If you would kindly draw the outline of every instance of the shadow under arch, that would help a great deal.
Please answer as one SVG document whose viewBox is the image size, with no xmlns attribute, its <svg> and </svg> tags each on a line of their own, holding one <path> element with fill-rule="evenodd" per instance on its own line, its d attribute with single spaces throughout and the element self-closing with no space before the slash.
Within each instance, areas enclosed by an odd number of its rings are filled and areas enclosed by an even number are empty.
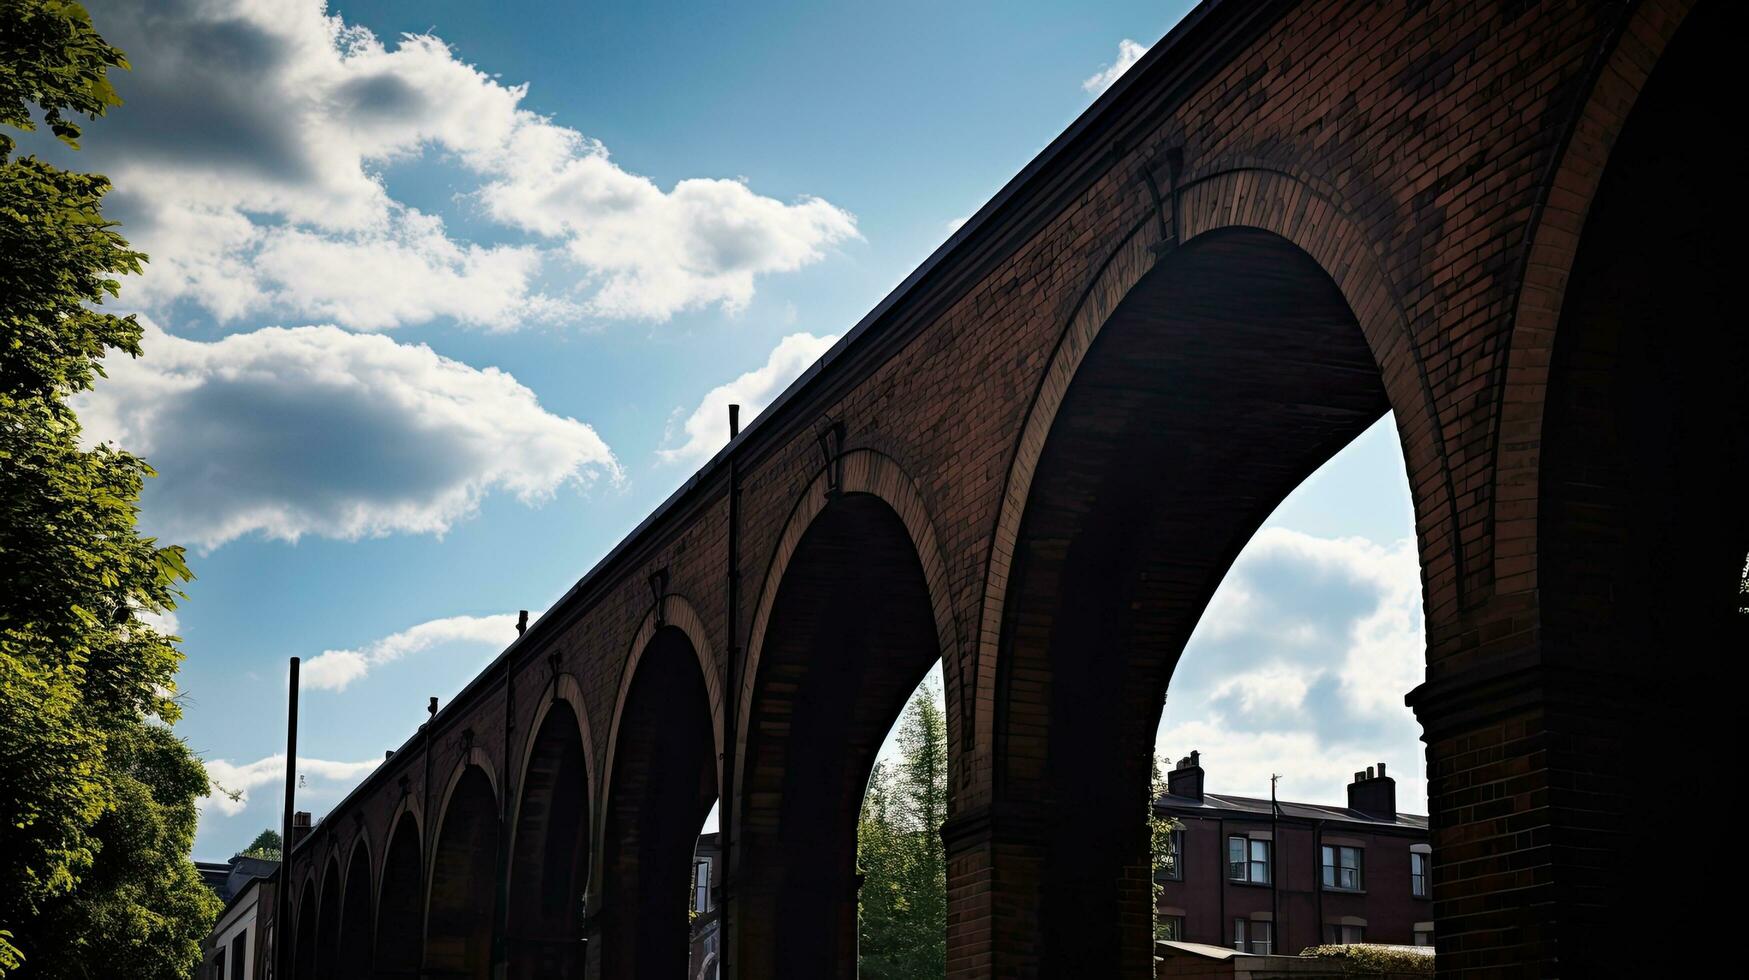
<svg viewBox="0 0 1749 980">
<path fill-rule="evenodd" d="M 301 892 L 296 919 L 296 944 L 294 948 L 293 976 L 298 980 L 316 980 L 319 954 L 317 883 L 313 875 L 305 879 Z"/>
<path fill-rule="evenodd" d="M 1737 699 L 1719 675 L 1749 648 L 1749 604 L 1739 590 L 1749 550 L 1749 512 L 1743 505 L 1744 475 L 1749 472 L 1749 346 L 1733 287 L 1741 262 L 1729 257 L 1721 212 L 1730 196 L 1703 175 L 1732 153 L 1710 110 L 1735 79 L 1736 33 L 1724 3 L 1696 3 L 1656 60 L 1616 137 L 1572 254 L 1553 334 L 1539 431 L 1532 571 L 1540 645 L 1534 669 L 1520 669 L 1513 688 L 1537 693 L 1515 752 L 1546 771 L 1547 792 L 1516 814 L 1549 823 L 1538 857 L 1556 870 L 1528 884 L 1524 904 L 1556 907 L 1559 918 L 1543 937 L 1547 959 L 1573 975 L 1653 975 L 1683 972 L 1662 952 L 1617 943 L 1620 908 L 1648 906 L 1640 918 L 1652 928 L 1679 929 L 1689 918 L 1679 902 L 1645 902 L 1645 896 L 1675 894 L 1692 882 L 1692 869 L 1677 861 L 1648 861 L 1632 875 L 1622 875 L 1620 856 L 1642 846 L 1647 789 L 1705 785 L 1719 778 L 1714 749 L 1736 739 Z M 1468 932 L 1499 931 L 1503 914 L 1466 908 Z M 1480 967 L 1486 954 L 1476 953 L 1458 963 Z"/>
<path fill-rule="evenodd" d="M 605 767 L 601 859 L 593 875 L 598 883 L 602 978 L 682 976 L 687 968 L 689 927 L 688 898 L 693 854 L 700 828 L 717 797 L 720 754 L 720 696 L 702 625 L 691 605 L 678 595 L 663 596 L 660 618 L 653 609 L 640 630 L 622 679 Z"/>
<path fill-rule="evenodd" d="M 317 947 L 314 964 L 314 975 L 320 980 L 333 980 L 338 974 L 338 959 L 341 919 L 342 868 L 337 854 L 331 854 L 324 864 L 318 909 Z"/>
<path fill-rule="evenodd" d="M 459 763 L 440 806 L 426 908 L 423 976 L 431 978 L 466 978 L 486 980 L 491 976 L 496 873 L 500 829 L 497 783 L 488 754 L 476 747 Z"/>
<path fill-rule="evenodd" d="M 939 552 L 921 497 L 900 468 L 886 456 L 863 450 L 846 455 L 842 485 L 829 494 L 823 476 L 811 483 L 777 548 L 755 616 L 743 720 L 736 869 L 740 968 L 752 975 L 780 977 L 854 977 L 857 972 L 857 822 L 875 754 L 911 694 L 935 662 L 953 649 L 955 634 Z M 949 702 L 949 753 L 955 753 L 956 713 Z"/>
<path fill-rule="evenodd" d="M 423 922 L 424 868 L 422 837 L 418 815 L 404 801 L 390 824 L 392 829 L 384 856 L 375 927 L 375 943 L 371 963 L 374 976 L 396 980 L 411 980 L 418 977 L 423 953 Z"/>
<path fill-rule="evenodd" d="M 1213 591 L 1262 520 L 1294 488 L 1392 405 L 1374 349 L 1347 298 L 1320 262 L 1280 235 L 1250 227 L 1226 227 L 1200 233 L 1164 257 L 1118 300 L 1064 384 L 1027 491 L 1003 603 L 993 718 L 993 900 L 1015 938 L 995 949 L 995 972 L 1035 965 L 1042 975 L 1152 976 L 1151 881 L 1146 816 L 1154 735 L 1171 670 Z"/>
<path fill-rule="evenodd" d="M 346 866 L 346 874 L 341 892 L 341 906 L 338 944 L 333 975 L 342 980 L 361 980 L 372 976 L 375 906 L 371 875 L 372 859 L 368 841 L 361 834 L 352 847 Z"/>
<path fill-rule="evenodd" d="M 589 762 L 593 754 L 580 686 L 571 674 L 560 674 L 549 684 L 524 753 L 517 806 L 512 820 L 506 934 L 507 973 L 510 978 L 581 978 L 583 967 L 583 902 L 590 875 L 590 848 L 593 840 Z"/>
</svg>

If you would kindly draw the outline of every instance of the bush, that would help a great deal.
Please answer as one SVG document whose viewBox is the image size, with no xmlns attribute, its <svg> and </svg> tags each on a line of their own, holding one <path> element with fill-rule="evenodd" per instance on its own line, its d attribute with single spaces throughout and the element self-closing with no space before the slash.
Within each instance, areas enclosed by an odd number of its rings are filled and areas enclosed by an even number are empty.
<svg viewBox="0 0 1749 980">
<path fill-rule="evenodd" d="M 1342 961 L 1344 976 L 1434 976 L 1434 956 L 1396 947 L 1359 944 L 1347 945 L 1325 945 L 1307 948 L 1299 955 L 1306 957 Z"/>
</svg>

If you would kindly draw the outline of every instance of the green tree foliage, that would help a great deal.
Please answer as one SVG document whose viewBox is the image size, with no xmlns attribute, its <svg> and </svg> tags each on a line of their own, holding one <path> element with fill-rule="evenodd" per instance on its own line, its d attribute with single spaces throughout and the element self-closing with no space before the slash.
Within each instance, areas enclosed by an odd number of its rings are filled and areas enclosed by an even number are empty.
<svg viewBox="0 0 1749 980">
<path fill-rule="evenodd" d="M 270 829 L 265 829 L 241 852 L 241 856 L 260 858 L 270 860 L 280 860 L 282 852 L 282 837 L 277 831 Z"/>
<path fill-rule="evenodd" d="M 109 447 L 82 448 L 69 397 L 92 386 L 108 350 L 139 355 L 140 325 L 97 308 L 143 260 L 100 214 L 106 178 L 64 171 L 31 156 L 15 157 L 16 141 L 0 133 L 0 381 L 0 620 L 0 945 L 0 977 L 186 977 L 198 961 L 198 944 L 218 909 L 188 860 L 195 824 L 194 799 L 208 791 L 205 770 L 167 726 L 179 718 L 174 679 L 182 656 L 174 638 L 152 629 L 142 615 L 173 609 L 190 574 L 181 547 L 163 547 L 136 532 L 137 498 L 150 469 L 142 460 Z M 127 66 L 119 51 L 103 42 L 80 5 L 62 0 L 0 0 L 0 125 L 31 131 L 34 111 L 63 142 L 76 146 L 80 117 L 94 118 L 118 103 L 105 72 Z"/>
<path fill-rule="evenodd" d="M 1153 876 L 1152 898 L 1155 910 L 1154 933 L 1156 939 L 1176 938 L 1167 935 L 1157 911 L 1164 887 L 1163 882 L 1173 873 L 1177 856 L 1172 846 L 1174 833 L 1182 828 L 1178 821 L 1159 812 L 1154 803 L 1167 791 L 1167 782 L 1162 773 L 1159 757 L 1155 757 L 1152 764 L 1151 787 L 1147 810 L 1147 820 L 1149 825 Z"/>
<path fill-rule="evenodd" d="M 859 819 L 858 862 L 864 878 L 859 905 L 860 976 L 874 980 L 910 980 L 945 976 L 946 892 L 946 860 L 940 832 L 947 812 L 947 745 L 944 715 L 933 690 L 926 685 L 914 695 L 906 710 L 897 737 L 901 757 L 891 766 L 876 764 Z"/>
</svg>

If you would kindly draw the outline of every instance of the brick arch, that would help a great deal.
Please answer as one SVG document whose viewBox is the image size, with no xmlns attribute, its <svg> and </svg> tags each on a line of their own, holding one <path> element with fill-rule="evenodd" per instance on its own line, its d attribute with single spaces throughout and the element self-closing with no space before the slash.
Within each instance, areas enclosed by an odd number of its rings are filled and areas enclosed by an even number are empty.
<svg viewBox="0 0 1749 980">
<path fill-rule="evenodd" d="M 853 449 L 842 454 L 841 490 L 845 494 L 866 494 L 884 501 L 901 520 L 922 565 L 944 667 L 950 738 L 960 730 L 958 703 L 970 694 L 957 670 L 947 670 L 947 661 L 959 661 L 960 636 L 948 583 L 947 568 L 928 508 L 915 482 L 893 458 L 872 449 Z M 805 533 L 828 504 L 827 474 L 822 466 L 796 500 L 767 564 L 753 618 L 736 716 L 742 720 L 737 736 L 737 759 L 744 762 L 748 724 L 760 660 L 778 588 Z"/>
<path fill-rule="evenodd" d="M 587 899 L 592 929 L 600 929 L 600 975 L 609 979 L 683 972 L 687 954 L 686 886 L 698 832 L 719 791 L 722 741 L 722 691 L 703 621 L 682 595 L 667 594 L 646 615 L 624 662 L 602 776 L 600 835 Z"/>
<path fill-rule="evenodd" d="M 371 977 L 374 944 L 374 926 L 376 902 L 372 873 L 372 852 L 367 831 L 361 829 L 346 851 L 339 922 L 339 940 L 335 956 L 333 975 L 344 980 Z"/>
<path fill-rule="evenodd" d="M 1595 940 L 1614 925 L 1615 912 L 1646 894 L 1672 894 L 1692 880 L 1688 871 L 1658 861 L 1627 881 L 1616 858 L 1644 835 L 1640 774 L 1654 771 L 1666 786 L 1698 785 L 1717 777 L 1711 753 L 1671 748 L 1728 745 L 1735 737 L 1736 699 L 1717 671 L 1749 649 L 1749 618 L 1739 614 L 1739 582 L 1749 544 L 1749 520 L 1742 506 L 1742 475 L 1749 471 L 1749 400 L 1742 395 L 1749 353 L 1733 288 L 1741 266 L 1723 247 L 1719 191 L 1700 176 L 1733 151 L 1714 121 L 1713 99 L 1736 83 L 1736 29 L 1727 5 L 1707 2 L 1686 13 L 1637 11 L 1600 86 L 1617 89 L 1626 119 L 1596 140 L 1608 150 L 1565 271 L 1549 348 L 1526 359 L 1546 363 L 1533 476 L 1534 520 L 1522 522 L 1511 561 L 1528 591 L 1505 597 L 1540 642 L 1531 657 L 1518 650 L 1506 664 L 1513 689 L 1537 692 L 1535 701 L 1511 722 L 1527 733 L 1514 755 L 1529 758 L 1550 789 L 1541 800 L 1514 800 L 1514 818 L 1547 821 L 1535 855 L 1512 854 L 1523 867 L 1552 864 L 1562 871 L 1523 882 L 1527 901 L 1559 907 L 1564 921 L 1539 937 L 1549 958 L 1574 975 L 1670 973 L 1649 949 L 1608 950 Z M 1502 856 L 1472 844 L 1436 899 L 1460 908 Z M 1466 907 L 1466 940 L 1441 953 L 1463 966 L 1481 967 L 1490 952 L 1473 937 L 1499 928 L 1498 917 Z M 1680 928 L 1680 911 L 1667 902 L 1647 915 L 1663 929 Z M 1642 67 L 1657 56 L 1629 97 L 1621 61 Z"/>
<path fill-rule="evenodd" d="M 1496 387 L 1500 405 L 1494 443 L 1493 538 L 1497 542 L 1534 540 L 1537 536 L 1539 474 L 1545 405 L 1556 332 L 1586 224 L 1612 152 L 1657 63 L 1696 3 L 1691 0 L 1651 0 L 1636 5 L 1606 55 L 1598 60 L 1595 77 L 1571 125 L 1530 224 L 1502 379 Z M 1531 595 L 1538 586 L 1538 569 L 1535 562 L 1503 572 L 1494 585 L 1500 594 Z"/>
<path fill-rule="evenodd" d="M 1315 260 L 1333 280 L 1356 317 L 1383 377 L 1408 470 L 1420 534 L 1424 592 L 1429 624 L 1454 618 L 1460 605 L 1464 559 L 1457 533 L 1456 497 L 1446 457 L 1445 439 L 1421 357 L 1412 339 L 1404 309 L 1373 243 L 1331 188 L 1280 167 L 1245 164 L 1219 167 L 1185 180 L 1173 211 L 1182 244 L 1223 229 L 1257 229 L 1279 236 Z M 992 744 L 994 691 L 1015 543 L 1045 442 L 1079 367 L 1114 311 L 1169 251 L 1162 223 L 1152 213 L 1129 229 L 1076 301 L 1037 388 L 1016 443 L 992 535 L 975 646 L 976 713 L 973 738 L 980 760 Z"/>
<path fill-rule="evenodd" d="M 426 893 L 424 970 L 429 973 L 482 980 L 490 977 L 498 842 L 501 834 L 498 775 L 486 750 L 473 745 L 455 765 L 441 799 L 428 868 Z"/>
<path fill-rule="evenodd" d="M 722 722 L 723 700 L 721 680 L 709 634 L 702 618 L 688 599 L 680 593 L 672 592 L 663 596 L 661 616 L 655 608 L 646 613 L 630 645 L 628 655 L 621 670 L 600 784 L 604 801 L 612 777 L 621 720 L 627 697 L 641 659 L 661 629 L 673 628 L 684 634 L 694 653 L 708 693 L 712 728 L 715 733 L 717 760 L 722 758 Z"/>
<path fill-rule="evenodd" d="M 387 826 L 381 869 L 378 875 L 372 968 L 376 977 L 409 979 L 418 977 L 423 953 L 425 874 L 425 843 L 422 833 L 423 821 L 416 802 L 409 794 L 397 805 Z"/>
<path fill-rule="evenodd" d="M 1318 259 L 1283 236 L 1251 224 L 1198 220 L 1204 207 L 1186 192 L 1185 243 L 1164 254 L 1118 300 L 1079 360 L 1041 445 L 1017 526 L 994 677 L 980 699 L 994 707 L 988 749 L 992 798 L 982 856 L 951 843 L 967 829 L 957 825 L 949 835 L 955 881 L 990 881 L 986 896 L 966 888 L 967 901 L 990 900 L 998 933 L 1018 937 L 993 949 L 996 974 L 1035 965 L 1041 974 L 1140 976 L 1150 973 L 1148 839 L 1144 816 L 1153 741 L 1166 688 L 1188 636 L 1238 552 L 1280 500 L 1392 406 L 1377 352 L 1346 292 Z M 1256 186 L 1256 176 L 1238 175 L 1236 187 Z"/>
<path fill-rule="evenodd" d="M 591 867 L 590 851 L 594 841 L 592 803 L 598 792 L 591 778 L 593 746 L 581 687 L 574 675 L 560 672 L 548 684 L 524 747 L 515 808 L 510 825 L 506 953 L 508 977 L 581 977 L 581 906 Z"/>
<path fill-rule="evenodd" d="M 842 456 L 842 479 L 831 493 L 824 468 L 800 495 L 778 540 L 754 614 L 739 733 L 735 855 L 738 967 L 748 975 L 783 977 L 855 976 L 857 968 L 856 911 L 857 819 L 876 752 L 916 686 L 938 660 L 957 666 L 957 635 L 936 535 L 920 492 L 896 461 L 875 451 L 856 450 Z M 957 752 L 954 671 L 949 667 L 949 753 Z"/>
<path fill-rule="evenodd" d="M 314 871 L 303 874 L 296 916 L 296 941 L 293 960 L 293 977 L 297 980 L 316 980 L 319 957 L 318 923 L 319 919 L 318 894 L 319 888 Z"/>
</svg>

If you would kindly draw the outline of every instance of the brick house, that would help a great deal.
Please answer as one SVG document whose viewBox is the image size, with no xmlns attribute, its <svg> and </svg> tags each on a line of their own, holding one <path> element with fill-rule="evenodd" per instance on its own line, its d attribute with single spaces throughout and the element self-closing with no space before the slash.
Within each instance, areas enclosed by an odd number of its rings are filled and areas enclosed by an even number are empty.
<svg viewBox="0 0 1749 980">
<path fill-rule="evenodd" d="M 1383 763 L 1359 773 L 1348 787 L 1348 806 L 1326 806 L 1206 793 L 1199 753 L 1193 752 L 1168 773 L 1168 791 L 1155 801 L 1156 812 L 1176 819 L 1182 827 L 1173 834 L 1174 867 L 1161 878 L 1163 887 L 1157 910 L 1168 938 L 1263 953 L 1293 953 L 1321 943 L 1433 944 L 1428 817 L 1397 812 L 1394 782 Z"/>
</svg>

